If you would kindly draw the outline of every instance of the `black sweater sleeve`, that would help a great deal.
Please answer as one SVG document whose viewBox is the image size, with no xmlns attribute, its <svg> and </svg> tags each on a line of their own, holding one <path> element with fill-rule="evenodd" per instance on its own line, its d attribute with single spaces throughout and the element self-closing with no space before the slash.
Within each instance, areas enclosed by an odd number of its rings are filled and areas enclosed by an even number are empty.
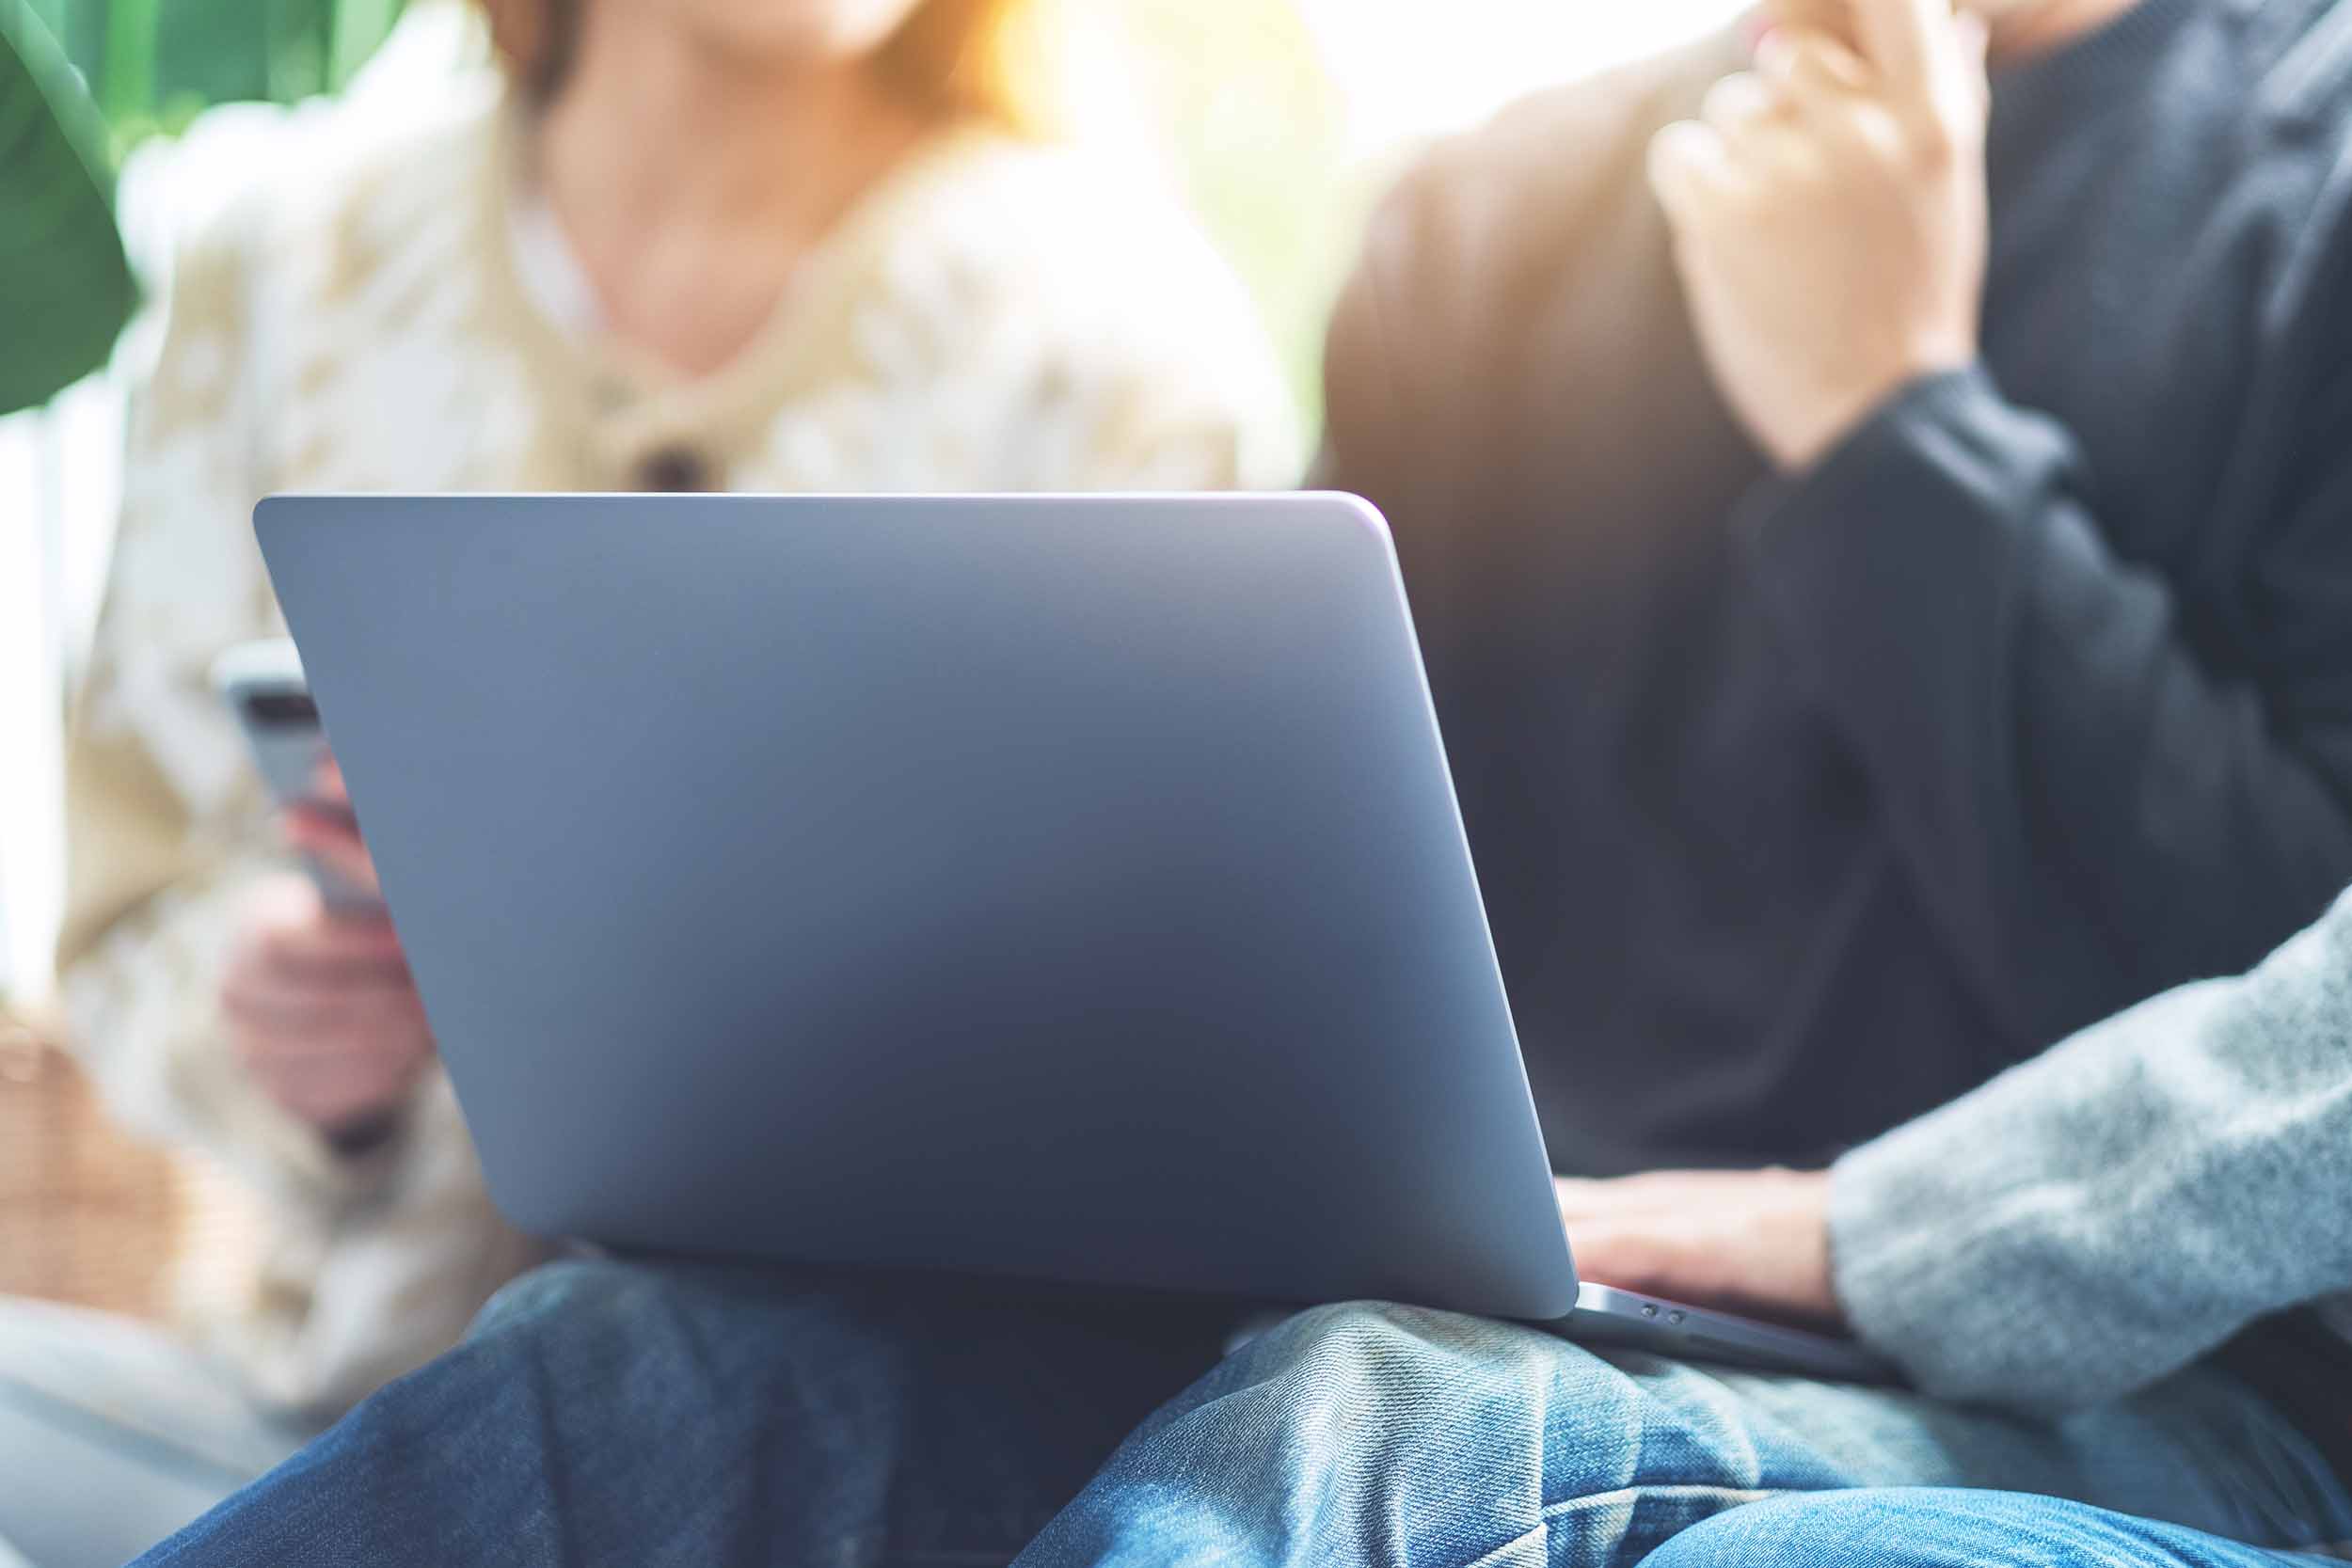
<svg viewBox="0 0 2352 1568">
<path fill-rule="evenodd" d="M 2270 516 L 2259 520 L 2247 613 L 2260 639 L 2242 667 L 2223 669 L 2193 648 L 2168 581 L 2112 554 L 2080 495 L 2074 443 L 2054 421 L 2008 404 L 1986 372 L 1977 369 L 1915 383 L 1798 482 L 1768 483 L 1750 499 L 1741 520 L 1748 557 L 1803 681 L 1863 762 L 1923 906 L 2017 1037 L 2041 1038 L 2189 975 L 2230 974 L 2252 962 L 2265 936 L 2308 924 L 2352 878 L 2352 377 L 2324 379 L 2297 412 Z"/>
</svg>

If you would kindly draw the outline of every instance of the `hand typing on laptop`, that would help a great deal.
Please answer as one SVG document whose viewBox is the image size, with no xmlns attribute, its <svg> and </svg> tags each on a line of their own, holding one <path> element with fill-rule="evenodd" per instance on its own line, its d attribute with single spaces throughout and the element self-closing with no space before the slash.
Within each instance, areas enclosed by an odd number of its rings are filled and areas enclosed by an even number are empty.
<svg viewBox="0 0 2352 1568">
<path fill-rule="evenodd" d="M 1560 1208 L 1581 1275 L 1597 1283 L 1819 1328 L 1842 1328 L 1844 1315 L 1832 1286 L 1828 1213 L 1830 1180 L 1827 1172 L 1768 1171 L 1666 1171 L 1614 1180 L 1554 1180 Z"/>
</svg>

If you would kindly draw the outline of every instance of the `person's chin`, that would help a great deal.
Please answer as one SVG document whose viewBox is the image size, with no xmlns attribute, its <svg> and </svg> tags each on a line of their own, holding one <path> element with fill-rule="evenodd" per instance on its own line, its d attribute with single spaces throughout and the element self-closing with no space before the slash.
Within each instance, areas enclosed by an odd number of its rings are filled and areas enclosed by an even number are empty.
<svg viewBox="0 0 2352 1568">
<path fill-rule="evenodd" d="M 879 49 L 918 8 L 910 0 L 704 0 L 689 8 L 691 24 L 702 42 L 738 66 L 766 65 L 782 71 L 797 71 L 862 58 Z"/>
</svg>

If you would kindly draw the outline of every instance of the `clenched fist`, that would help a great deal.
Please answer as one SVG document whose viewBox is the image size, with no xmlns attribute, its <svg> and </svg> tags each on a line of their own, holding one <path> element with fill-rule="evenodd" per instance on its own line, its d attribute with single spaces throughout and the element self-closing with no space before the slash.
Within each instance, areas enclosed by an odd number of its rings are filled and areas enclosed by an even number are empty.
<svg viewBox="0 0 2352 1568">
<path fill-rule="evenodd" d="M 1758 445 L 1786 471 L 1806 467 L 1911 380 L 1974 361 L 1989 230 L 1983 148 L 1988 107 L 1984 25 L 1975 15 L 1953 16 L 1947 0 L 1850 0 L 1851 42 L 1818 26 L 1782 28 L 1759 42 L 1753 71 L 1727 78 L 1711 92 L 1699 119 L 1667 126 L 1651 145 L 1650 180 L 1666 214 L 1698 335 L 1717 385 Z"/>
</svg>

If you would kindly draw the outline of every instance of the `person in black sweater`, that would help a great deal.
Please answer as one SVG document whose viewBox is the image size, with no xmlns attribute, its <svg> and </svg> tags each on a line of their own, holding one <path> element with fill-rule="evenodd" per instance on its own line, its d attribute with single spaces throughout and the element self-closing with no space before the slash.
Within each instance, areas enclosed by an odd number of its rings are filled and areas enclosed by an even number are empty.
<svg viewBox="0 0 2352 1568">
<path fill-rule="evenodd" d="M 1815 1163 L 1952 1097 L 2077 1027 L 2185 979 L 2237 972 L 2323 910 L 2352 866 L 2352 11 L 2316 0 L 2015 0 L 1992 5 L 1992 113 L 1980 144 L 1873 150 L 1871 125 L 1835 170 L 1784 125 L 1773 72 L 1835 82 L 1841 62 L 1765 48 L 1750 75 L 1751 28 L 1533 100 L 1424 162 L 1384 207 L 1328 341 L 1326 483 L 1373 499 L 1394 528 L 1519 1029 L 1556 1165 L 1593 1176 L 1677 1164 Z M 1772 14 L 1851 30 L 1842 0 L 1789 0 Z"/>
</svg>

